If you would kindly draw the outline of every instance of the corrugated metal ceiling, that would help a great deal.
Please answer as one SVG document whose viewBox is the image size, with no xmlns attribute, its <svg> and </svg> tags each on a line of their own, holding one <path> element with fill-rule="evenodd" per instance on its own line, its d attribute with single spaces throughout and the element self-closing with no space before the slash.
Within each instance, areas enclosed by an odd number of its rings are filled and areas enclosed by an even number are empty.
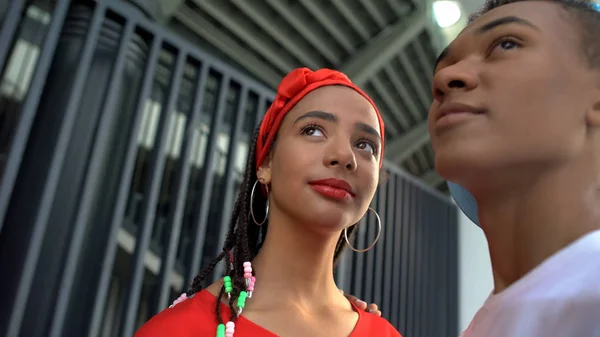
<svg viewBox="0 0 600 337">
<path fill-rule="evenodd" d="M 431 18 L 430 1 L 408 0 L 266 0 L 257 1 L 237 0 L 225 1 L 187 0 L 175 15 L 175 19 L 265 83 L 275 88 L 285 74 L 296 67 L 305 66 L 314 69 L 324 67 L 334 68 L 345 72 L 375 100 L 384 116 L 387 129 L 387 159 L 398 164 L 427 183 L 444 189 L 443 182 L 433 171 L 433 157 L 426 129 L 426 117 L 431 98 L 431 81 L 432 67 L 439 50 L 436 46 L 438 37 Z"/>
</svg>

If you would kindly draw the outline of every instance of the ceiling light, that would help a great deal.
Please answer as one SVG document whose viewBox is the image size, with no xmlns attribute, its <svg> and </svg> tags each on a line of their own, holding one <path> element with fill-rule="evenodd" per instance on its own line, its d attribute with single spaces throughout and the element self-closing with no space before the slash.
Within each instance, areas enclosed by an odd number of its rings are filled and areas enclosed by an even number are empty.
<svg viewBox="0 0 600 337">
<path fill-rule="evenodd" d="M 442 0 L 433 2 L 433 12 L 436 20 L 438 24 L 441 28 L 445 28 L 450 27 L 456 24 L 460 19 L 462 15 L 461 9 L 459 5 L 456 1 L 440 1 Z"/>
</svg>

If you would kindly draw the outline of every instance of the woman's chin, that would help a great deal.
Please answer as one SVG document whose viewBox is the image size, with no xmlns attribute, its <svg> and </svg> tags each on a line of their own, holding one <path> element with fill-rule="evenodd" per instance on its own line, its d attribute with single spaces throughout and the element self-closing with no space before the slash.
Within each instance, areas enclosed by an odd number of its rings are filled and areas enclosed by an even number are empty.
<svg viewBox="0 0 600 337">
<path fill-rule="evenodd" d="M 342 212 L 336 212 L 333 211 L 322 214 L 315 213 L 302 222 L 311 227 L 309 228 L 321 234 L 325 235 L 329 235 L 333 234 L 338 235 L 341 231 L 350 226 L 356 223 L 349 215 Z"/>
</svg>

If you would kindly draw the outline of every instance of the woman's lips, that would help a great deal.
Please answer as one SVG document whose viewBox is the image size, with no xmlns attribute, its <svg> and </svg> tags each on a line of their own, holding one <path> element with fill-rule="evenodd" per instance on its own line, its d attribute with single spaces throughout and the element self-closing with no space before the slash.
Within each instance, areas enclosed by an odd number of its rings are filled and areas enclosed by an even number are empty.
<svg viewBox="0 0 600 337">
<path fill-rule="evenodd" d="M 347 199 L 353 198 L 353 195 L 349 192 L 343 189 L 338 188 L 326 185 L 316 184 L 310 184 L 311 188 L 318 193 L 328 198 L 337 200 L 341 201 Z"/>
</svg>

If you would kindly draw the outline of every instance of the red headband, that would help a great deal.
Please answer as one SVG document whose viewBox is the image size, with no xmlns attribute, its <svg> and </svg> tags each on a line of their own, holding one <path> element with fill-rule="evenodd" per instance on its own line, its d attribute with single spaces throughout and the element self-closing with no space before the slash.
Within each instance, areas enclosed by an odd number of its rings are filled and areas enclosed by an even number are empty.
<svg viewBox="0 0 600 337">
<path fill-rule="evenodd" d="M 321 69 L 314 72 L 307 68 L 297 68 L 284 77 L 279 86 L 277 92 L 275 99 L 263 118 L 256 144 L 256 161 L 258 169 L 268 155 L 272 143 L 277 133 L 286 114 L 303 98 L 310 92 L 321 87 L 333 85 L 340 85 L 348 87 L 356 91 L 369 101 L 376 113 L 378 118 L 382 140 L 381 153 L 381 159 L 383 157 L 384 123 L 380 113 L 372 99 L 358 87 L 350 81 L 346 75 L 338 71 L 327 69 Z M 381 160 L 380 167 L 384 161 Z"/>
</svg>

